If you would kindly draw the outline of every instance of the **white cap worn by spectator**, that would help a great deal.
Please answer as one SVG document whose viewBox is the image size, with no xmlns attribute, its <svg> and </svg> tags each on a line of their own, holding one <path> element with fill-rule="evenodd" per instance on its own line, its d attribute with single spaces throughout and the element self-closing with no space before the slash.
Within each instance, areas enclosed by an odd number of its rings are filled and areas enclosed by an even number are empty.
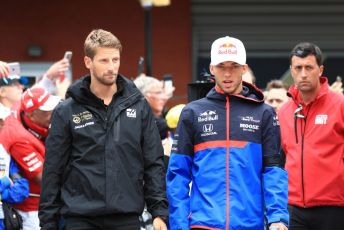
<svg viewBox="0 0 344 230">
<path fill-rule="evenodd" d="M 223 62 L 230 61 L 235 62 L 241 65 L 245 65 L 246 63 L 246 51 L 244 46 L 242 42 L 238 39 L 231 37 L 227 36 L 218 39 L 213 42 L 211 49 L 211 65 L 217 65 Z"/>
<path fill-rule="evenodd" d="M 49 94 L 45 89 L 41 88 L 30 88 L 23 93 L 21 103 L 21 109 L 26 112 L 30 112 L 35 110 L 38 109 L 42 111 L 52 111 L 58 104 L 61 100 L 62 99 L 58 96 L 54 96 Z"/>
</svg>

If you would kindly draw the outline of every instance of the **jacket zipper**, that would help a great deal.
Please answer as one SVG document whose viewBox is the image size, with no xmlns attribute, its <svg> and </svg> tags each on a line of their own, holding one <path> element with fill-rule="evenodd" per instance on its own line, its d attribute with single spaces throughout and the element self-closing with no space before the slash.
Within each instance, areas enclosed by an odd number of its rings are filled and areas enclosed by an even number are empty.
<svg viewBox="0 0 344 230">
<path fill-rule="evenodd" d="M 305 203 L 305 199 L 304 182 L 304 132 L 302 134 L 302 119 L 301 122 L 301 134 L 302 138 L 301 147 L 301 158 L 302 156 L 301 163 L 302 164 L 301 167 L 302 183 L 302 200 L 304 207 L 306 207 Z M 304 127 L 304 131 L 305 131 L 306 122 L 306 118 L 307 118 L 306 116 L 304 120 L 305 122 Z"/>
<path fill-rule="evenodd" d="M 230 229 L 229 228 L 229 214 L 230 210 L 229 197 L 230 196 L 229 191 L 229 162 L 230 158 L 229 153 L 230 153 L 229 149 L 230 129 L 230 122 L 229 115 L 230 117 L 229 102 L 229 96 L 227 96 L 226 101 L 226 143 L 226 230 Z"/>
<path fill-rule="evenodd" d="M 301 162 L 302 166 L 301 164 L 302 183 L 302 200 L 304 208 L 306 208 L 305 195 L 304 177 L 304 143 L 306 127 L 306 123 L 307 119 L 312 103 L 310 105 L 309 103 L 308 109 L 304 118 L 304 126 L 302 130 L 302 119 L 301 122 L 301 135 L 302 139 L 301 146 L 301 158 L 302 156 Z"/>
</svg>

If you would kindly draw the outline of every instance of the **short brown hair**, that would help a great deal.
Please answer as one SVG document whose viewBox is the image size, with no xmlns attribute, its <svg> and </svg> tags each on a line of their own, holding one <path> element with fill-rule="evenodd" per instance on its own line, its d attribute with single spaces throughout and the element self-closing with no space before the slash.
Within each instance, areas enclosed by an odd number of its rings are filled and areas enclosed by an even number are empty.
<svg viewBox="0 0 344 230">
<path fill-rule="evenodd" d="M 93 29 L 87 37 L 84 44 L 84 55 L 92 59 L 95 55 L 96 51 L 97 48 L 102 47 L 115 48 L 122 52 L 122 46 L 120 40 L 110 32 L 100 29 Z"/>
<path fill-rule="evenodd" d="M 276 80 L 270 80 L 272 81 L 268 82 L 265 90 L 270 91 L 268 90 L 275 89 L 283 89 L 283 88 L 287 90 L 288 92 L 288 88 L 289 88 L 287 84 L 285 84 L 282 80 L 278 80 L 274 79 Z"/>
</svg>

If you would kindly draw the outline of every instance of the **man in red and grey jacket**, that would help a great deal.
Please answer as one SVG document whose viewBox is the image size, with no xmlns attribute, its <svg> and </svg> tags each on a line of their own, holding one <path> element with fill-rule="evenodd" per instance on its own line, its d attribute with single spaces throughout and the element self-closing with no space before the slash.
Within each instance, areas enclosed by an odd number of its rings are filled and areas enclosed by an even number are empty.
<svg viewBox="0 0 344 230">
<path fill-rule="evenodd" d="M 281 128 L 282 146 L 286 154 L 286 166 L 289 176 L 289 195 L 288 200 L 290 216 L 290 229 L 325 230 L 325 229 L 340 230 L 344 229 L 344 128 L 344 96 L 329 90 L 327 78 L 321 76 L 324 69 L 321 50 L 315 44 L 304 42 L 295 46 L 290 55 L 290 68 L 295 84 L 290 87 L 288 94 L 292 99 L 283 106 L 278 113 Z"/>
<path fill-rule="evenodd" d="M 50 95 L 47 91 L 42 88 L 30 88 L 23 93 L 21 100 L 21 106 L 17 114 L 14 114 L 6 118 L 4 125 L 0 133 L 0 139 L 5 149 L 7 150 L 18 165 L 22 176 L 28 180 L 30 193 L 28 198 L 21 203 L 14 205 L 23 218 L 23 230 L 33 230 L 40 229 L 38 215 L 38 206 L 40 195 L 42 176 L 43 164 L 45 156 L 45 148 L 44 143 L 47 136 L 51 118 L 52 111 L 60 101 L 60 97 Z"/>
</svg>

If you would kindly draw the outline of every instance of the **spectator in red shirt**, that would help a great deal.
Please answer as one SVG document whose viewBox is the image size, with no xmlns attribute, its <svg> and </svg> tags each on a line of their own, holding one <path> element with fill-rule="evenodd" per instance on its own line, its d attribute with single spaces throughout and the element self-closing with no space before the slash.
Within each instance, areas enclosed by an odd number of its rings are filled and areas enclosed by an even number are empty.
<svg viewBox="0 0 344 230">
<path fill-rule="evenodd" d="M 21 101 L 21 106 L 17 114 L 13 114 L 7 118 L 0 134 L 0 140 L 2 140 L 4 147 L 9 150 L 10 154 L 17 164 L 18 164 L 23 176 L 29 181 L 30 192 L 29 197 L 22 202 L 14 206 L 23 217 L 23 230 L 32 230 L 39 229 L 38 208 L 40 193 L 40 186 L 42 178 L 42 172 L 45 153 L 45 149 L 44 145 L 45 139 L 48 133 L 52 111 L 61 99 L 59 97 L 50 95 L 47 91 L 42 88 L 31 88 L 24 92 Z"/>
</svg>

